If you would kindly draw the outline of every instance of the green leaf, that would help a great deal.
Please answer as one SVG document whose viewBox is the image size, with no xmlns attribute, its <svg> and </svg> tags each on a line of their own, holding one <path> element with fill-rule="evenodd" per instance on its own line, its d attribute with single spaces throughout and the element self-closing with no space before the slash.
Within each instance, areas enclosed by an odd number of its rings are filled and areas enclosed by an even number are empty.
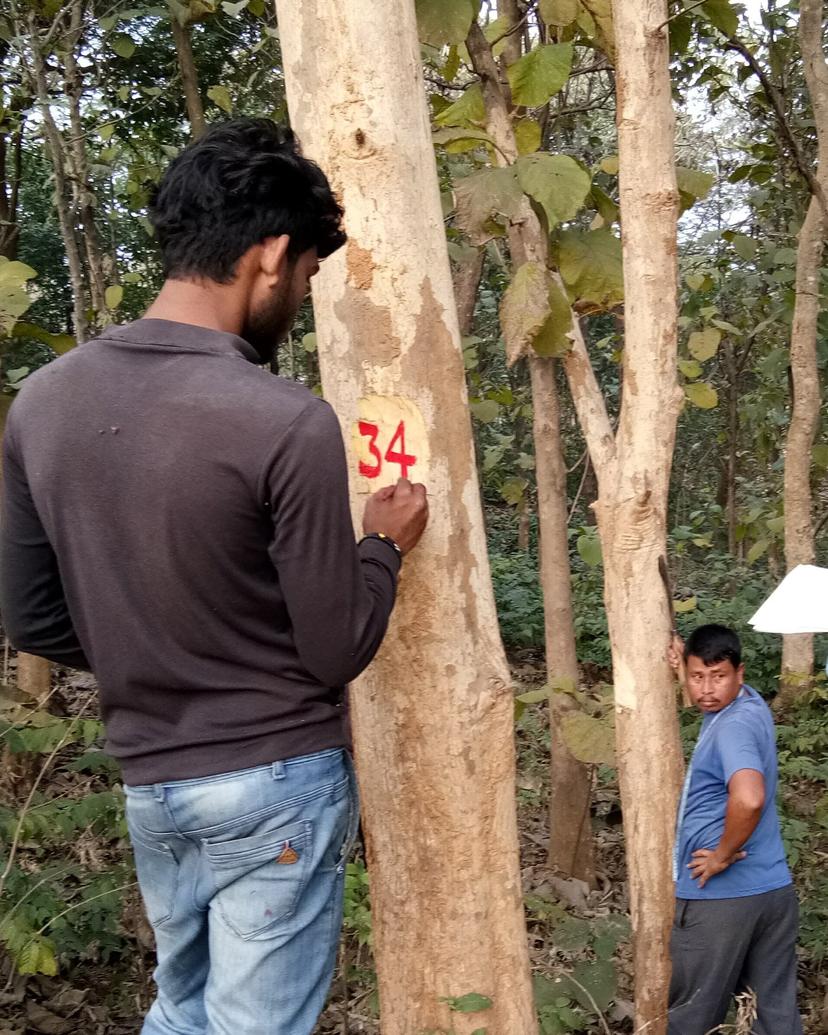
<svg viewBox="0 0 828 1035">
<path fill-rule="evenodd" d="M 575 230 L 564 231 L 560 236 L 558 248 L 558 260 L 560 272 L 573 300 L 592 303 L 598 309 L 615 307 L 623 300 L 623 274 L 621 242 L 609 229 L 603 228 L 586 232 Z"/>
<path fill-rule="evenodd" d="M 546 268 L 541 263 L 527 262 L 518 268 L 504 294 L 500 308 L 500 319 L 510 363 L 525 353 L 549 315 L 549 297 L 550 277 Z"/>
<path fill-rule="evenodd" d="M 600 539 L 596 533 L 580 535 L 576 544 L 578 553 L 582 560 L 590 567 L 596 567 L 602 562 L 602 553 Z"/>
<path fill-rule="evenodd" d="M 548 25 L 563 27 L 570 25 L 576 20 L 579 10 L 578 0 L 540 0 L 539 11 L 544 22 Z"/>
<path fill-rule="evenodd" d="M 467 35 L 476 10 L 473 0 L 416 0 L 416 12 L 420 41 L 438 46 L 463 42 Z"/>
<path fill-rule="evenodd" d="M 122 103 L 126 103 L 129 99 L 131 94 L 131 89 L 128 85 L 123 85 L 117 89 L 117 94 Z"/>
<path fill-rule="evenodd" d="M 302 338 L 302 347 L 306 353 L 313 353 L 317 351 L 317 336 L 315 332 L 306 333 Z"/>
<path fill-rule="evenodd" d="M 615 762 L 614 741 L 614 729 L 608 718 L 597 718 L 578 712 L 570 712 L 562 717 L 561 724 L 562 735 L 569 751 L 579 761 L 590 764 L 603 764 L 613 766 Z"/>
<path fill-rule="evenodd" d="M 615 176 L 618 175 L 619 169 L 619 159 L 617 154 L 606 156 L 599 164 L 599 170 L 607 174 Z"/>
<path fill-rule="evenodd" d="M 20 261 L 11 261 L 0 255 L 0 335 L 10 333 L 21 315 L 29 308 L 31 301 L 26 290 L 26 282 L 37 274 L 35 270 Z"/>
<path fill-rule="evenodd" d="M 493 999 L 475 992 L 472 992 L 460 997 L 443 997 L 439 1000 L 446 1003 L 452 1012 L 466 1013 L 481 1012 L 492 1008 L 493 1004 Z"/>
<path fill-rule="evenodd" d="M 697 605 L 697 597 L 694 595 L 681 600 L 673 600 L 673 605 L 674 613 L 679 614 L 688 613 L 696 609 Z"/>
<path fill-rule="evenodd" d="M 477 148 L 482 144 L 493 145 L 493 141 L 485 131 L 472 127 L 465 128 L 455 127 L 448 127 L 435 131 L 432 135 L 433 144 L 444 147 L 448 153 L 460 153 Z"/>
<path fill-rule="evenodd" d="M 770 545 L 769 540 L 760 540 L 755 543 L 748 552 L 746 559 L 747 564 L 750 565 L 760 558 L 768 549 Z"/>
<path fill-rule="evenodd" d="M 529 118 L 523 118 L 516 123 L 514 128 L 516 143 L 519 155 L 523 156 L 532 154 L 540 149 L 542 141 L 541 127 L 538 122 Z"/>
<path fill-rule="evenodd" d="M 739 257 L 746 261 L 752 260 L 755 256 L 758 249 L 758 242 L 748 235 L 737 233 L 731 233 L 721 235 L 731 242 L 734 249 Z"/>
<path fill-rule="evenodd" d="M 115 53 L 119 56 L 127 60 L 132 57 L 137 46 L 130 36 L 123 33 L 119 33 L 112 37 L 110 44 Z"/>
<path fill-rule="evenodd" d="M 702 373 L 702 365 L 696 360 L 679 359 L 678 364 L 679 368 L 684 376 L 690 379 L 698 378 Z"/>
<path fill-rule="evenodd" d="M 537 354 L 544 357 L 561 357 L 572 349 L 573 343 L 569 335 L 572 330 L 572 310 L 568 300 L 557 283 L 553 280 L 550 285 L 548 296 L 549 314 L 532 343 L 532 347 Z"/>
<path fill-rule="evenodd" d="M 738 32 L 738 16 L 728 0 L 707 0 L 701 6 L 702 12 L 712 24 L 726 35 L 731 37 Z"/>
<path fill-rule="evenodd" d="M 692 404 L 703 409 L 711 409 L 716 407 L 718 403 L 718 396 L 716 390 L 706 382 L 696 381 L 684 386 L 685 395 Z"/>
<path fill-rule="evenodd" d="M 571 69 L 573 50 L 572 44 L 568 43 L 539 45 L 508 68 L 507 73 L 514 103 L 532 108 L 542 106 L 563 87 L 567 80 Z"/>
<path fill-rule="evenodd" d="M 500 406 L 496 400 L 488 399 L 470 403 L 470 408 L 474 417 L 482 423 L 490 423 L 496 419 L 500 412 Z"/>
<path fill-rule="evenodd" d="M 722 335 L 717 328 L 708 327 L 701 331 L 693 332 L 688 338 L 688 350 L 693 357 L 700 362 L 704 362 L 714 356 L 718 350 Z"/>
<path fill-rule="evenodd" d="M 500 494 L 504 501 L 511 506 L 517 506 L 524 497 L 528 486 L 527 480 L 523 478 L 514 477 L 508 479 L 501 485 Z"/>
<path fill-rule="evenodd" d="M 232 114 L 233 108 L 232 100 L 228 89 L 222 85 L 214 85 L 207 90 L 207 95 L 217 106 L 228 114 Z"/>
<path fill-rule="evenodd" d="M 617 221 L 619 216 L 619 212 L 618 205 L 610 196 L 594 183 L 593 184 L 590 193 L 589 202 L 596 210 L 604 224 L 608 226 Z"/>
<path fill-rule="evenodd" d="M 616 994 L 617 983 L 614 964 L 607 960 L 599 960 L 594 962 L 581 962 L 574 967 L 572 977 L 574 981 L 573 996 L 585 1010 L 594 1011 L 595 1007 L 602 1012 L 608 1008 Z"/>
<path fill-rule="evenodd" d="M 819 467 L 824 468 L 828 468 L 828 445 L 822 444 L 814 445 L 812 453 L 814 463 Z"/>
<path fill-rule="evenodd" d="M 677 184 L 679 191 L 699 200 L 704 199 L 709 193 L 715 181 L 715 175 L 697 170 L 684 167 L 676 167 Z"/>
<path fill-rule="evenodd" d="M 39 341 L 47 345 L 60 356 L 76 345 L 75 339 L 70 334 L 54 334 L 37 325 L 24 322 L 20 322 L 14 325 L 12 332 L 13 337 Z"/>
<path fill-rule="evenodd" d="M 596 47 L 608 57 L 611 63 L 615 64 L 615 44 L 612 11 L 612 0 L 580 0 L 582 11 L 578 19 L 578 23 L 586 34 L 591 37 Z"/>
<path fill-rule="evenodd" d="M 502 53 L 508 41 L 507 36 L 511 22 L 511 18 L 507 15 L 502 15 L 486 25 L 484 29 L 484 37 L 492 46 L 492 53 L 495 58 L 499 57 Z"/>
<path fill-rule="evenodd" d="M 124 289 L 121 285 L 117 284 L 108 286 L 105 291 L 105 303 L 108 310 L 115 310 L 120 304 L 123 298 Z"/>
<path fill-rule="evenodd" d="M 435 117 L 435 123 L 441 126 L 464 126 L 470 123 L 482 123 L 485 118 L 485 108 L 481 86 L 479 82 L 466 89 L 458 99 L 447 107 Z"/>
<path fill-rule="evenodd" d="M 502 236 L 506 222 L 517 215 L 523 198 L 514 166 L 500 168 L 488 168 L 457 181 L 454 187 L 457 223 L 466 233 L 472 244 L 481 245 L 496 236 Z"/>
<path fill-rule="evenodd" d="M 576 161 L 567 155 L 552 155 L 544 153 L 520 157 L 516 163 L 518 181 L 522 190 L 543 208 L 550 230 L 575 216 L 581 209 L 591 186 L 590 174 Z"/>
</svg>

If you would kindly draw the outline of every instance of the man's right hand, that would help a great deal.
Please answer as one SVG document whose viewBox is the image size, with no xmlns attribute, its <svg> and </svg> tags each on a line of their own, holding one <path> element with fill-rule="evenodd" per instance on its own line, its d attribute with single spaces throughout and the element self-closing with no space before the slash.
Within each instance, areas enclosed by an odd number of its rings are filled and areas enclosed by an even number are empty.
<svg viewBox="0 0 828 1035">
<path fill-rule="evenodd" d="M 377 491 L 367 500 L 363 521 L 363 534 L 381 533 L 393 539 L 404 555 L 414 548 L 425 530 L 429 513 L 425 485 L 418 483 L 412 484 L 407 478 L 400 478 L 395 486 L 388 486 Z"/>
</svg>

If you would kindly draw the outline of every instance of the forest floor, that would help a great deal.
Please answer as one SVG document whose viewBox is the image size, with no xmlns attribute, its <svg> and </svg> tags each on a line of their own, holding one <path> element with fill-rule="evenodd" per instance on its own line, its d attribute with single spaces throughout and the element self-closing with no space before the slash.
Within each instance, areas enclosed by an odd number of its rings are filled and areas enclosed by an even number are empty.
<svg viewBox="0 0 828 1035">
<path fill-rule="evenodd" d="M 544 1035 L 580 1032 L 589 1035 L 625 1035 L 632 1032 L 632 973 L 621 813 L 612 769 L 598 769 L 593 821 L 597 870 L 596 888 L 555 876 L 546 865 L 549 738 L 544 704 L 530 705 L 518 721 L 518 804 L 521 858 L 531 955 Z M 67 934 L 59 945 L 59 974 L 15 975 L 0 950 L 0 1035 L 136 1035 L 152 996 L 153 937 L 144 919 L 135 887 L 118 896 L 102 894 L 99 914 L 88 916 L 77 931 L 72 952 L 65 949 Z M 803 946 L 800 964 L 800 1006 L 808 1035 L 823 1035 L 828 1029 L 825 1007 L 828 989 L 828 902 L 823 902 L 823 864 L 828 855 L 828 843 L 805 835 L 826 788 L 797 777 L 786 791 L 801 819 L 792 819 L 797 880 L 803 900 Z M 370 949 L 370 917 L 365 870 L 358 858 L 350 867 L 346 932 L 328 1005 L 316 1030 L 316 1035 L 379 1035 L 375 974 Z M 79 860 L 88 872 L 130 877 L 128 846 L 120 831 L 92 824 L 66 845 L 33 836 L 22 840 L 18 857 L 21 870 L 37 875 L 55 861 Z M 78 748 L 59 753 L 33 799 L 73 801 L 118 785 L 111 768 L 77 767 Z M 10 754 L 7 746 L 0 781 L 0 803 L 19 803 L 26 798 L 38 768 L 26 763 L 27 755 Z M 49 707 L 70 718 L 88 698 L 91 686 L 73 674 L 63 680 Z M 521 692 L 543 685 L 543 672 L 537 657 L 527 654 L 513 659 L 513 676 Z M 116 916 L 107 903 L 118 902 Z"/>
</svg>

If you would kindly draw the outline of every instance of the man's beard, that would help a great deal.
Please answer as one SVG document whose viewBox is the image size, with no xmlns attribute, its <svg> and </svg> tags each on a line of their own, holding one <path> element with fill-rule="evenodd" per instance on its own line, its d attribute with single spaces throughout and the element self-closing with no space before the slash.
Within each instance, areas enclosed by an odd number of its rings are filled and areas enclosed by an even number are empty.
<svg viewBox="0 0 828 1035">
<path fill-rule="evenodd" d="M 263 364 L 271 364 L 272 369 L 276 364 L 276 351 L 279 343 L 286 338 L 296 316 L 296 311 L 291 304 L 290 293 L 290 281 L 281 280 L 266 303 L 255 312 L 250 314 L 241 331 L 241 336 L 255 348 Z"/>
</svg>

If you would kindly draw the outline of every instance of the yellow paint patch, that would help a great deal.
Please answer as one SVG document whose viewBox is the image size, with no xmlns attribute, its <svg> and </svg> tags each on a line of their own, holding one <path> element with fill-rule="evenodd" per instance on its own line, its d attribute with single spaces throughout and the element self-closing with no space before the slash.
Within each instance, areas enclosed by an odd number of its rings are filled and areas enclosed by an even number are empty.
<svg viewBox="0 0 828 1035">
<path fill-rule="evenodd" d="M 425 423 L 419 408 L 411 401 L 401 397 L 376 395 L 360 398 L 358 402 L 358 418 L 353 424 L 351 434 L 352 470 L 356 477 L 356 492 L 370 493 L 384 486 L 395 484 L 398 478 L 406 477 L 413 481 L 428 482 L 430 450 Z"/>
</svg>

